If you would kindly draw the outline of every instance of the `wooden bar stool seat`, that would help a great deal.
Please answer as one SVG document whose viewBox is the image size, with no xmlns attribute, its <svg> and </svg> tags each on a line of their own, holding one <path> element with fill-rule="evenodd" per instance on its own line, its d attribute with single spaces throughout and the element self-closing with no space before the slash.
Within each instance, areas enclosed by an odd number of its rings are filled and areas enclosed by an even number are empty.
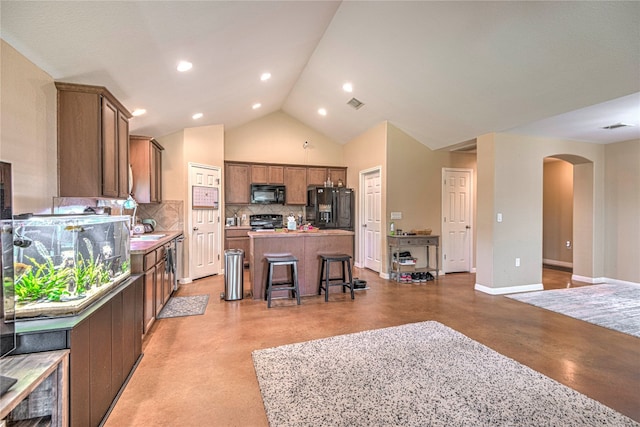
<svg viewBox="0 0 640 427">
<path fill-rule="evenodd" d="M 269 309 L 271 306 L 271 295 L 273 291 L 281 291 L 286 290 L 290 291 L 291 299 L 295 295 L 298 305 L 300 305 L 300 297 L 298 281 L 297 258 L 289 255 L 290 256 L 269 256 L 265 257 L 267 264 L 267 276 L 265 290 L 265 298 L 268 304 Z M 277 282 L 273 282 L 273 271 L 275 266 L 289 266 L 291 280 L 286 280 Z"/>
<path fill-rule="evenodd" d="M 328 302 L 329 290 L 329 286 L 341 286 L 344 294 L 349 287 L 351 295 L 351 299 L 354 299 L 354 284 L 352 276 L 351 261 L 352 256 L 344 254 L 325 254 L 320 255 L 321 261 L 321 266 L 319 286 L 319 290 L 318 295 L 321 295 L 323 289 L 325 292 L 325 302 Z M 337 262 L 341 263 L 341 276 L 332 278 L 330 277 L 331 263 L 333 262 Z M 348 276 L 348 281 L 346 280 Z"/>
</svg>

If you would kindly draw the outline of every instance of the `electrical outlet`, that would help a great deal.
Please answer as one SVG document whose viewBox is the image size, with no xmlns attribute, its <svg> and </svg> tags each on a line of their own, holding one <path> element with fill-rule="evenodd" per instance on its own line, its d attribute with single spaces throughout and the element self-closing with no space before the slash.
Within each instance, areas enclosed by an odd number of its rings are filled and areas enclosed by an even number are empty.
<svg viewBox="0 0 640 427">
<path fill-rule="evenodd" d="M 497 213 L 497 222 L 502 222 L 503 218 L 502 213 Z"/>
<path fill-rule="evenodd" d="M 520 266 L 520 258 L 515 258 L 515 266 L 518 267 Z"/>
<path fill-rule="evenodd" d="M 571 249 L 572 246 L 571 241 L 567 240 L 566 243 L 566 247 L 567 249 Z"/>
<path fill-rule="evenodd" d="M 391 219 L 394 220 L 398 220 L 402 219 L 402 212 L 391 212 Z"/>
<path fill-rule="evenodd" d="M 241 219 L 243 222 L 246 221 L 246 214 L 242 214 L 241 217 Z"/>
</svg>

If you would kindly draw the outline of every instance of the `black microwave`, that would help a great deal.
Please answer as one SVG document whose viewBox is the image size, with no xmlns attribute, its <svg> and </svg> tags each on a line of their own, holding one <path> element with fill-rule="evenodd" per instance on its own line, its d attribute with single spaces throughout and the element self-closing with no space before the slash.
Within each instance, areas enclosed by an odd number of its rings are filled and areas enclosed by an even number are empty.
<svg viewBox="0 0 640 427">
<path fill-rule="evenodd" d="M 251 184 L 251 204 L 285 204 L 285 185 L 273 185 Z"/>
</svg>

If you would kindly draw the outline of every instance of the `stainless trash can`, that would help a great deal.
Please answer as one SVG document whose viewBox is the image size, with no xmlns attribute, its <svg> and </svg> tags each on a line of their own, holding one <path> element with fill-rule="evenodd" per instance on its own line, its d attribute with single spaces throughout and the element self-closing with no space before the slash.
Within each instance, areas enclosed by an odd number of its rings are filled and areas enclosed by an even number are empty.
<svg viewBox="0 0 640 427">
<path fill-rule="evenodd" d="M 227 301 L 243 299 L 243 283 L 244 253 L 243 249 L 229 249 L 224 252 L 225 260 L 225 284 L 224 299 Z"/>
</svg>

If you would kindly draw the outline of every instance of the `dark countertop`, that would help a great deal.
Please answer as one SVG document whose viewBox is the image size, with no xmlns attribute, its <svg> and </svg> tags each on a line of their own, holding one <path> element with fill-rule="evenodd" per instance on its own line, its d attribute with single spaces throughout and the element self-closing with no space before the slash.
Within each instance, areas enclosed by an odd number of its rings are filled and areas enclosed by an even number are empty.
<svg viewBox="0 0 640 427">
<path fill-rule="evenodd" d="M 141 236 L 150 236 L 164 234 L 165 236 L 155 240 L 144 240 L 140 239 L 132 238 L 130 242 L 130 252 L 132 255 L 136 254 L 143 255 L 169 242 L 174 239 L 183 235 L 183 231 L 157 231 L 157 232 L 145 234 Z"/>
<path fill-rule="evenodd" d="M 15 330 L 16 334 L 23 333 L 29 333 L 47 331 L 64 330 L 71 329 L 76 325 L 100 308 L 112 298 L 130 285 L 142 275 L 137 274 L 133 274 L 114 288 L 97 299 L 79 313 L 75 315 L 67 316 L 40 318 L 36 318 L 16 319 L 15 326 Z"/>
</svg>

